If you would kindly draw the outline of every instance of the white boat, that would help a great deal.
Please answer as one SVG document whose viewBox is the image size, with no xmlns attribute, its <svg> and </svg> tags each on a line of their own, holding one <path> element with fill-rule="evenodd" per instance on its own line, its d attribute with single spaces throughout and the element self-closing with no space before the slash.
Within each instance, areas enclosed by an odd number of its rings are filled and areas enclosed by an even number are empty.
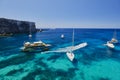
<svg viewBox="0 0 120 80">
<path fill-rule="evenodd" d="M 31 42 L 25 42 L 23 47 L 22 48 L 21 47 L 22 51 L 27 52 L 31 52 L 37 50 L 37 49 L 42 50 L 48 50 L 48 48 L 52 45 L 48 44 L 47 44 L 41 41 L 36 41 L 38 42 L 29 43 Z"/>
<path fill-rule="evenodd" d="M 35 41 L 37 42 L 29 43 L 31 42 L 26 42 L 24 43 L 24 47 L 27 47 L 25 48 L 30 47 L 47 47 L 52 45 L 48 44 L 47 44 L 41 41 Z"/>
<path fill-rule="evenodd" d="M 29 34 L 29 38 L 33 37 L 31 36 L 33 35 Z"/>
<path fill-rule="evenodd" d="M 114 48 L 115 47 L 114 44 L 113 44 L 109 41 L 108 40 L 106 46 L 108 46 L 110 48 Z"/>
<path fill-rule="evenodd" d="M 66 54 L 70 60 L 71 61 L 73 61 L 74 57 L 74 53 L 71 52 L 67 52 Z"/>
<path fill-rule="evenodd" d="M 111 41 L 113 43 L 118 43 L 118 40 L 114 38 L 112 38 Z"/>
<path fill-rule="evenodd" d="M 113 43 L 118 43 L 118 41 L 116 37 L 116 31 L 115 29 L 113 36 L 113 37 L 110 42 Z"/>
<path fill-rule="evenodd" d="M 64 34 L 63 35 L 62 33 L 61 38 L 64 38 Z"/>
<path fill-rule="evenodd" d="M 73 61 L 74 57 L 75 57 L 73 52 L 72 51 L 74 50 L 72 50 L 74 46 L 74 29 L 73 29 L 72 42 L 72 47 L 70 51 L 66 52 L 67 57 L 71 60 L 69 61 Z"/>
<path fill-rule="evenodd" d="M 31 26 L 30 24 L 29 31 L 30 31 L 29 34 L 29 38 L 33 37 L 32 36 L 31 31 Z"/>
</svg>

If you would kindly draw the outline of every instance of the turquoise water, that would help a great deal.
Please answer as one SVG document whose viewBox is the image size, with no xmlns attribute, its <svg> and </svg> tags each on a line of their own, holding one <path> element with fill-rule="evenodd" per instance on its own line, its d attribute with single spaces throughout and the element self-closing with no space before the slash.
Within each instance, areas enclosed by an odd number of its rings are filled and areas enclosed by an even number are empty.
<svg viewBox="0 0 120 80">
<path fill-rule="evenodd" d="M 79 44 L 83 42 L 87 42 L 88 46 L 85 47 L 74 51 L 75 57 L 74 61 L 72 62 L 68 59 L 66 55 L 62 50 L 63 50 L 67 49 L 65 48 L 72 45 L 72 29 L 52 29 L 47 31 L 35 33 L 32 38 L 28 38 L 28 34 L 17 34 L 11 37 L 1 37 L 0 40 L 0 80 L 120 80 L 120 44 L 115 44 L 115 49 L 111 49 L 103 45 L 107 41 L 111 39 L 113 35 L 114 29 L 75 29 L 75 45 Z M 22 48 L 24 42 L 27 41 L 33 42 L 34 41 L 39 41 L 37 40 L 41 40 L 44 42 L 52 45 L 49 50 L 49 51 L 40 52 L 36 51 L 36 52 L 27 53 L 21 52 L 21 46 Z M 118 28 L 117 31 L 117 39 L 120 40 L 120 31 Z M 65 38 L 63 39 L 60 38 L 61 34 L 65 34 Z"/>
</svg>

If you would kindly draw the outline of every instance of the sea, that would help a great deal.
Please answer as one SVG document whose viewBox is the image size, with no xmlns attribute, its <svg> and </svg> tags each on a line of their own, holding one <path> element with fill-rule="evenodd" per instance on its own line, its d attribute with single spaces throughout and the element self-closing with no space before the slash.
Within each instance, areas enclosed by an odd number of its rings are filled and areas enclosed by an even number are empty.
<svg viewBox="0 0 120 80">
<path fill-rule="evenodd" d="M 73 52 L 75 56 L 73 61 L 70 61 L 64 51 L 67 47 L 72 46 L 72 37 L 73 29 L 69 28 L 57 28 L 55 29 L 49 29 L 42 32 L 33 33 L 31 38 L 28 37 L 29 34 L 16 34 L 12 36 L 8 37 L 0 37 L 0 80 L 120 80 L 120 43 L 115 43 L 115 48 L 112 49 L 104 45 L 108 41 L 110 41 L 113 36 L 114 32 L 115 30 L 116 32 L 116 37 L 118 40 L 120 42 L 120 29 L 91 29 L 75 28 L 74 31 L 74 46 L 82 43 L 87 42 L 88 45 L 79 49 L 73 51 Z M 20 49 L 22 48 L 24 43 L 27 42 L 31 42 L 40 41 L 40 40 L 44 42 L 44 43 L 51 44 L 51 48 L 50 46 L 48 51 L 41 51 L 37 50 L 32 52 L 24 52 Z M 64 38 L 62 40 L 61 37 L 62 34 L 64 34 Z"/>
</svg>

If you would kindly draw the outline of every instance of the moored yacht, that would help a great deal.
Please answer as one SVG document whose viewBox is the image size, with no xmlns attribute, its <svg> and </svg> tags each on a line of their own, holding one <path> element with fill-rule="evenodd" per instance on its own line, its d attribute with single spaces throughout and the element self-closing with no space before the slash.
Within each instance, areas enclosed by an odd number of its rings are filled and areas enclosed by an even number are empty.
<svg viewBox="0 0 120 80">
<path fill-rule="evenodd" d="M 29 43 L 31 42 L 25 42 L 24 44 L 24 48 L 23 46 L 22 51 L 28 51 L 28 52 L 36 49 L 39 48 L 44 50 L 45 48 L 47 50 L 49 46 L 52 46 L 49 44 L 47 44 L 41 41 L 36 41 L 38 42 Z"/>
<path fill-rule="evenodd" d="M 113 36 L 113 37 L 110 42 L 113 43 L 118 43 L 118 41 L 116 37 L 116 31 L 115 29 Z"/>
<path fill-rule="evenodd" d="M 106 46 L 108 46 L 110 48 L 114 48 L 115 47 L 114 44 L 113 44 L 109 41 L 108 40 Z"/>
</svg>

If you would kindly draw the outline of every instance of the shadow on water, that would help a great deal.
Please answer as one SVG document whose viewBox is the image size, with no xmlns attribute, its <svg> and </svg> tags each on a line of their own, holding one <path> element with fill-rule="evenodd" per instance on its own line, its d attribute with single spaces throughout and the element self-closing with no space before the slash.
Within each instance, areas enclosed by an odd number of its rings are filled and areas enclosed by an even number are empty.
<svg viewBox="0 0 120 80">
<path fill-rule="evenodd" d="M 110 58 L 119 62 L 120 62 L 120 51 L 119 50 L 107 48 L 106 54 L 105 52 L 107 58 Z"/>
<path fill-rule="evenodd" d="M 84 53 L 82 58 L 79 60 L 85 65 L 91 65 L 92 61 L 95 60 L 93 55 L 92 57 L 91 54 Z"/>
<path fill-rule="evenodd" d="M 0 68 L 2 68 L 12 65 L 16 65 L 24 63 L 30 60 L 34 59 L 34 55 L 32 54 L 23 54 L 25 55 L 21 55 L 15 56 L 11 58 L 1 61 L 0 62 Z"/>
<path fill-rule="evenodd" d="M 78 61 L 75 57 L 72 63 L 74 66 L 78 66 Z"/>
</svg>

